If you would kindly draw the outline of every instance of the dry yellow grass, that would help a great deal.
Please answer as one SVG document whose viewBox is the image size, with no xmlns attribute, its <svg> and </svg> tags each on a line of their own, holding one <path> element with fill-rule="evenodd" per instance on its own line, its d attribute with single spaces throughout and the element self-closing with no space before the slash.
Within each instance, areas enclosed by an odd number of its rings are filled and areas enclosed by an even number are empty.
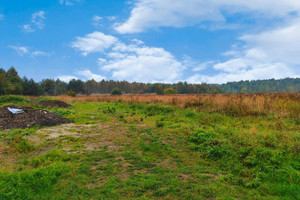
<svg viewBox="0 0 300 200">
<path fill-rule="evenodd" d="M 210 112 L 224 112 L 235 115 L 258 115 L 266 113 L 274 113 L 282 116 L 287 115 L 291 116 L 295 118 L 299 117 L 300 109 L 300 93 L 296 93 L 292 94 L 222 94 L 210 95 L 202 94 L 198 95 L 194 94 L 182 95 L 155 95 L 151 94 L 143 95 L 123 95 L 119 96 L 103 95 L 79 96 L 75 97 L 65 96 L 58 96 L 58 98 L 66 102 L 72 103 L 77 102 L 115 102 L 138 103 L 163 103 L 187 108 L 188 107 L 193 107 L 199 110 L 204 110 Z"/>
</svg>

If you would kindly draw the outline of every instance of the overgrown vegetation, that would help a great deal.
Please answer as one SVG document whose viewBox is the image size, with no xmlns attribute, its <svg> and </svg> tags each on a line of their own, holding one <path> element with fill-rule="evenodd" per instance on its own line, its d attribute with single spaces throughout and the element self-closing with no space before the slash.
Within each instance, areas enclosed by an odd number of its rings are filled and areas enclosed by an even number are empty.
<svg viewBox="0 0 300 200">
<path fill-rule="evenodd" d="M 99 102 L 101 99 L 76 98 L 72 108 L 55 108 L 49 109 L 71 119 L 72 124 L 51 128 L 36 128 L 21 130 L 5 130 L 0 132 L 0 199 L 260 199 L 300 199 L 300 168 L 299 145 L 300 132 L 299 113 L 300 101 L 295 96 L 273 97 L 265 95 L 253 97 L 244 95 L 235 97 L 236 101 L 228 106 L 228 102 L 234 100 L 211 96 L 193 101 L 177 102 L 182 100 L 172 101 L 171 96 L 169 104 L 157 101 L 148 102 L 139 102 L 133 96 L 131 101 L 114 96 L 114 102 Z M 33 105 L 26 100 L 14 102 L 18 105 Z M 6 101 L 0 101 L 0 105 L 6 104 Z"/>
</svg>

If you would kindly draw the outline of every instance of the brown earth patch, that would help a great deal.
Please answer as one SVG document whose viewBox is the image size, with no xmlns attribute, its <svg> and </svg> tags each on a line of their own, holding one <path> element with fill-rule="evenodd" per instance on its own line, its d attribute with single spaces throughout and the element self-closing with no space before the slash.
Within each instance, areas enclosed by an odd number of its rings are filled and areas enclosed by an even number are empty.
<svg viewBox="0 0 300 200">
<path fill-rule="evenodd" d="M 36 110 L 32 108 L 22 108 L 23 112 L 18 114 L 14 114 L 10 111 L 7 109 L 11 108 L 16 109 L 21 109 L 17 106 L 11 105 L 11 106 L 0 107 L 0 129 L 5 129 L 22 128 L 22 129 L 31 127 L 36 126 L 54 126 L 60 124 L 68 123 L 69 119 L 64 118 L 57 114 L 44 110 Z"/>
<path fill-rule="evenodd" d="M 43 101 L 39 101 L 38 104 L 43 106 L 46 107 L 55 107 L 64 108 L 68 108 L 72 106 L 62 101 L 58 100 L 41 100 Z"/>
</svg>

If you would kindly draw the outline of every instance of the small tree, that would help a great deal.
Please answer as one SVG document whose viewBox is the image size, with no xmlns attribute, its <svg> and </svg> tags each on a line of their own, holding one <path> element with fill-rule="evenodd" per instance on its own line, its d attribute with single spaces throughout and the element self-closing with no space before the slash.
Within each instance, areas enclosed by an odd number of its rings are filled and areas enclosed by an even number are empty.
<svg viewBox="0 0 300 200">
<path fill-rule="evenodd" d="M 119 88 L 115 88 L 111 91 L 111 95 L 122 95 L 122 93 L 120 89 Z"/>
<path fill-rule="evenodd" d="M 164 94 L 168 95 L 175 94 L 176 94 L 176 90 L 172 88 L 168 88 L 164 90 Z"/>
</svg>

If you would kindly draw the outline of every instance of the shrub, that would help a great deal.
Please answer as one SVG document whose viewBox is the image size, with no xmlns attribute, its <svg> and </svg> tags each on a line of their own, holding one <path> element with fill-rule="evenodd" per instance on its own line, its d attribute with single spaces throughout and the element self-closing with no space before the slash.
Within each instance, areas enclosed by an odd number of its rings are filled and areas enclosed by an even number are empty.
<svg viewBox="0 0 300 200">
<path fill-rule="evenodd" d="M 172 88 L 168 88 L 164 90 L 164 94 L 169 95 L 176 94 L 177 93 L 176 90 L 175 90 Z"/>
<path fill-rule="evenodd" d="M 119 88 L 115 88 L 111 91 L 111 95 L 122 95 L 122 93 L 120 89 Z"/>
<path fill-rule="evenodd" d="M 67 95 L 72 97 L 76 97 L 76 93 L 72 90 L 69 90 L 67 93 Z"/>
</svg>

